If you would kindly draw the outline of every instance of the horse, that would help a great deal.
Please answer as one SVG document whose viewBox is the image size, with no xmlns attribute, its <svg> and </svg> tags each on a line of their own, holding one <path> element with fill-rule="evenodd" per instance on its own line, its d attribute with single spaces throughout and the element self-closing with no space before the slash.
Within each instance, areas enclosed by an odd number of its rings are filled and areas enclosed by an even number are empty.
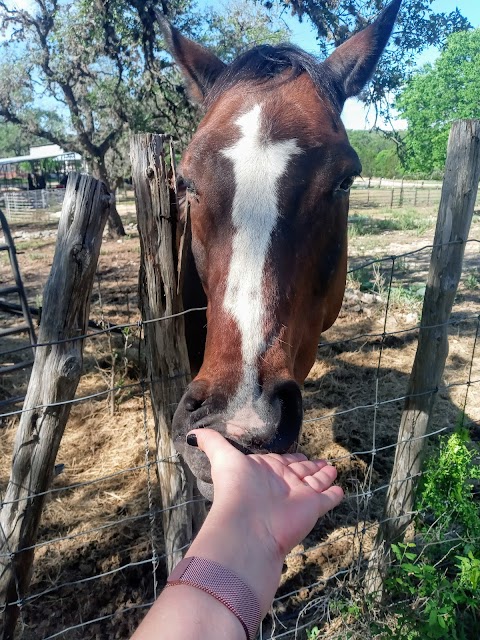
<svg viewBox="0 0 480 640">
<path fill-rule="evenodd" d="M 360 159 L 350 145 L 340 115 L 346 98 L 357 95 L 369 80 L 391 33 L 402 0 L 394 0 L 381 12 L 375 21 L 338 47 L 322 62 L 293 45 L 255 46 L 227 66 L 210 51 L 184 36 L 160 14 L 156 15 L 168 49 L 183 73 L 191 97 L 203 105 L 205 113 L 178 166 L 178 197 L 189 200 L 191 244 L 184 283 L 184 308 L 206 306 L 206 314 L 186 315 L 186 338 L 194 376 L 175 411 L 173 426 L 174 444 L 196 477 L 199 490 L 207 499 L 214 497 L 210 466 L 204 453 L 186 443 L 185 434 L 195 428 L 215 428 L 243 452 L 284 453 L 296 449 L 303 419 L 301 387 L 315 360 L 319 336 L 337 319 L 345 289 L 347 265 L 347 223 L 350 187 L 361 171 Z M 179 212 L 180 224 L 186 224 L 186 206 Z"/>
</svg>

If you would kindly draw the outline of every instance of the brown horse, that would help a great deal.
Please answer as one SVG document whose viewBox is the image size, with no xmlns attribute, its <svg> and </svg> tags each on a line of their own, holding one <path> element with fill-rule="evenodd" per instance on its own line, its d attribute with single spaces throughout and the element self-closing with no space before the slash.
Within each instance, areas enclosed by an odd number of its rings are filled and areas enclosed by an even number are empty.
<svg viewBox="0 0 480 640">
<path fill-rule="evenodd" d="M 302 421 L 301 385 L 315 360 L 319 335 L 333 324 L 339 312 L 345 288 L 347 257 L 347 220 L 350 186 L 362 169 L 357 155 L 350 145 L 340 115 L 345 99 L 358 94 L 371 76 L 390 35 L 401 1 L 394 0 L 371 25 L 342 44 L 323 62 L 290 45 L 254 47 L 228 66 L 201 46 L 184 37 L 161 16 L 157 16 L 169 49 L 187 79 L 191 95 L 207 110 L 179 165 L 179 189 L 185 189 L 189 198 L 192 230 L 192 254 L 185 284 L 185 308 L 207 304 L 207 317 L 189 316 L 186 327 L 189 352 L 196 375 L 183 396 L 174 418 L 175 444 L 197 478 L 201 493 L 212 498 L 210 469 L 205 454 L 185 443 L 185 435 L 190 429 L 207 426 L 218 430 L 245 452 L 285 452 L 296 448 Z"/>
</svg>

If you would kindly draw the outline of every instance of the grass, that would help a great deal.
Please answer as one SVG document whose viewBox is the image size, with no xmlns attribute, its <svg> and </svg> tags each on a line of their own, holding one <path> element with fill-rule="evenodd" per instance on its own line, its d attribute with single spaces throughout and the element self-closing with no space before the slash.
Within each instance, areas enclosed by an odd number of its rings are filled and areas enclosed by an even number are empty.
<svg viewBox="0 0 480 640">
<path fill-rule="evenodd" d="M 352 288 L 357 289 L 363 292 L 375 293 L 381 296 L 385 302 L 388 296 L 388 281 L 386 275 L 376 263 L 367 267 L 356 270 L 352 273 L 348 274 L 347 279 L 348 285 Z M 419 283 L 404 285 L 395 281 L 390 288 L 390 303 L 394 305 L 418 312 L 420 311 L 426 288 L 424 283 Z M 406 268 L 405 265 L 402 270 L 405 272 Z"/>
<path fill-rule="evenodd" d="M 476 290 L 480 288 L 480 271 L 471 271 L 466 277 L 464 281 L 464 285 L 466 289 L 471 290 Z"/>
<path fill-rule="evenodd" d="M 48 258 L 47 254 L 41 253 L 29 253 L 28 256 L 29 260 L 32 261 L 43 261 L 47 259 Z"/>
<path fill-rule="evenodd" d="M 351 216 L 349 223 L 349 235 L 351 238 L 359 236 L 370 235 L 378 235 L 388 231 L 415 231 L 417 235 L 421 235 L 434 226 L 434 218 L 428 215 L 424 216 L 416 209 L 408 208 L 392 211 L 388 209 L 379 210 L 378 215 L 372 216 Z"/>
<path fill-rule="evenodd" d="M 50 238 L 39 237 L 41 238 L 36 238 L 23 241 L 16 241 L 15 244 L 17 252 L 23 252 L 37 249 L 43 246 L 44 247 L 46 243 L 51 244 L 55 242 L 55 238 L 49 239 Z"/>
<path fill-rule="evenodd" d="M 392 286 L 390 296 L 390 301 L 394 304 L 401 306 L 416 307 L 422 303 L 426 288 L 424 284 L 421 283 L 416 285 L 400 286 Z"/>
</svg>

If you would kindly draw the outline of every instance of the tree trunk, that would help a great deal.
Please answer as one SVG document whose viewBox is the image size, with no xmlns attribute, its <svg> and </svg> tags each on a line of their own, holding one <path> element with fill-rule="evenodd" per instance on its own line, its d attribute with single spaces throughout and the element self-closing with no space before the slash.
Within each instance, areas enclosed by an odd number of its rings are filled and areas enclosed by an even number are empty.
<svg viewBox="0 0 480 640">
<path fill-rule="evenodd" d="M 93 162 L 93 171 L 94 177 L 102 181 L 106 185 L 107 189 L 114 196 L 111 198 L 110 211 L 107 224 L 108 234 L 110 238 L 117 239 L 126 235 L 124 227 L 116 206 L 116 202 L 115 193 L 110 188 L 110 184 L 104 158 L 96 159 Z"/>
</svg>

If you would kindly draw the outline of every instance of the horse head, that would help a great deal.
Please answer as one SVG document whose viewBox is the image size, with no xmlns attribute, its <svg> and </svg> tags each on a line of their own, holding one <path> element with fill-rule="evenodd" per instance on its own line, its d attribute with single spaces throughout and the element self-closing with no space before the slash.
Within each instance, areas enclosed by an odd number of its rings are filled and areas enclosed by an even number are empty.
<svg viewBox="0 0 480 640">
<path fill-rule="evenodd" d="M 362 169 L 357 155 L 350 145 L 340 115 L 346 99 L 359 93 L 370 78 L 392 31 L 401 0 L 394 0 L 372 24 L 349 39 L 322 62 L 291 45 L 259 46 L 244 53 L 228 66 L 200 45 L 184 37 L 160 15 L 159 21 L 169 49 L 187 80 L 191 95 L 205 107 L 205 114 L 179 165 L 179 190 L 186 190 L 190 210 L 194 277 L 184 286 L 198 286 L 191 299 L 207 296 L 207 328 L 205 342 L 200 339 L 201 365 L 175 412 L 173 429 L 176 446 L 198 479 L 201 492 L 212 498 L 210 469 L 206 455 L 185 443 L 185 434 L 193 428 L 214 427 L 246 452 L 287 452 L 296 448 L 302 423 L 301 386 L 315 360 L 319 335 L 334 323 L 343 301 L 347 264 L 347 220 L 350 186 Z"/>
</svg>

